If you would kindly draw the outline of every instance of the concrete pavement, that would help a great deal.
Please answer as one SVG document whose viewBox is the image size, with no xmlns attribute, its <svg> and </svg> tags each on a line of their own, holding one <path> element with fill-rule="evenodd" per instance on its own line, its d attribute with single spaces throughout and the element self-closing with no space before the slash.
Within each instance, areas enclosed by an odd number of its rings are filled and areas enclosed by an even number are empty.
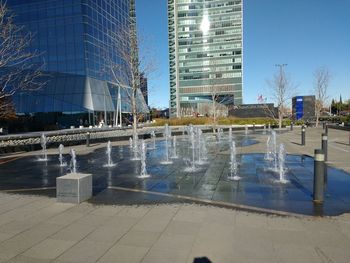
<svg viewBox="0 0 350 263">
<path fill-rule="evenodd" d="M 0 193 L 0 262 L 54 262 L 58 263 L 79 262 L 97 262 L 102 263 L 115 262 L 192 262 L 197 257 L 207 257 L 213 262 L 323 262 L 348 262 L 350 255 L 350 214 L 344 215 L 334 218 L 292 217 L 283 217 L 238 211 L 221 208 L 188 204 L 157 205 L 151 206 L 98 206 L 87 203 L 76 205 L 58 203 L 52 198 Z"/>
</svg>

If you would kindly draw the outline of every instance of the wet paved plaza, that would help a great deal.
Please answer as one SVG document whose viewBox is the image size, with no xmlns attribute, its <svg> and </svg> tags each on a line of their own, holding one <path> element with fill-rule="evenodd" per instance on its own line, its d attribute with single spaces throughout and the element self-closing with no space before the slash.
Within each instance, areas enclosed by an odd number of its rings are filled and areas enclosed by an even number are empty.
<svg viewBox="0 0 350 263">
<path fill-rule="evenodd" d="M 137 178 L 140 174 L 141 164 L 139 160 L 129 160 L 135 155 L 128 145 L 113 145 L 111 154 L 112 160 L 116 165 L 112 167 L 103 167 L 107 162 L 106 151 L 105 147 L 93 149 L 77 155 L 78 167 L 78 172 L 93 174 L 94 197 L 89 202 L 101 204 L 146 204 L 180 202 L 212 201 L 222 204 L 240 205 L 310 215 L 336 215 L 350 211 L 350 176 L 346 172 L 328 166 L 325 200 L 323 207 L 314 207 L 312 200 L 313 176 L 313 158 L 305 155 L 287 155 L 285 164 L 288 183 L 284 184 L 277 182 L 278 174 L 271 170 L 271 163 L 265 159 L 265 153 L 244 153 L 245 148 L 259 143 L 257 138 L 264 141 L 267 136 L 260 133 L 245 135 L 241 133 L 235 133 L 233 138 L 237 146 L 238 175 L 243 178 L 239 181 L 233 181 L 226 179 L 230 172 L 230 152 L 227 133 L 219 140 L 212 134 L 204 134 L 207 151 L 207 161 L 200 165 L 196 165 L 195 171 L 188 171 L 192 156 L 189 139 L 186 135 L 178 137 L 177 144 L 177 159 L 169 159 L 174 163 L 165 165 L 161 162 L 165 160 L 165 140 L 156 140 L 156 150 L 147 149 L 146 167 L 150 177 L 145 179 Z M 38 161 L 39 156 L 26 156 L 0 165 L 0 190 L 26 190 L 22 193 L 36 193 L 55 196 L 56 177 L 69 173 L 68 167 L 59 167 L 58 155 L 49 154 L 49 161 Z M 64 157 L 69 164 L 70 157 L 66 150 Z M 173 155 L 173 148 L 169 147 L 169 155 Z M 148 140 L 148 147 L 152 147 L 152 141 Z"/>
</svg>

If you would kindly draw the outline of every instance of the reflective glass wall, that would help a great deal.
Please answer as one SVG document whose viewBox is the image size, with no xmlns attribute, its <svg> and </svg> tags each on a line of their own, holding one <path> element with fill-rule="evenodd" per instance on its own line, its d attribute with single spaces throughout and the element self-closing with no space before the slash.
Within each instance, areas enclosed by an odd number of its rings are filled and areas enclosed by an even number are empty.
<svg viewBox="0 0 350 263">
<path fill-rule="evenodd" d="M 42 59 L 45 64 L 44 68 L 48 81 L 44 88 L 34 92 L 18 92 L 14 98 L 17 113 L 28 114 L 53 112 L 67 114 L 88 113 L 99 117 L 90 118 L 90 125 L 93 119 L 100 119 L 115 111 L 116 105 L 114 99 L 118 88 L 110 83 L 116 83 L 110 72 L 108 62 L 112 61 L 119 65 L 123 63 L 112 36 L 111 32 L 117 32 L 130 26 L 131 22 L 130 15 L 130 6 L 133 0 L 7 0 L 8 7 L 15 13 L 15 22 L 34 34 L 34 38 L 29 49 L 38 51 L 43 54 L 41 58 L 35 58 L 33 62 L 40 63 Z M 123 100 L 122 108 L 127 109 L 128 100 Z"/>
</svg>

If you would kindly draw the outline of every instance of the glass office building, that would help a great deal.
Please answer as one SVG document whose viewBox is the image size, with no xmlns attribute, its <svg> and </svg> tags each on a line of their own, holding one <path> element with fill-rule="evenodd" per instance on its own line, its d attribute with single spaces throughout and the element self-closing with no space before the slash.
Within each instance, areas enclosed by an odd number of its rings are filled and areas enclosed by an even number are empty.
<svg viewBox="0 0 350 263">
<path fill-rule="evenodd" d="M 234 105 L 242 104 L 242 76 L 243 42 L 242 38 L 243 18 L 243 0 L 168 0 L 169 59 L 170 65 L 170 116 L 179 117 L 193 114 L 193 113 L 205 115 L 209 113 L 208 109 L 213 100 L 225 108 Z"/>
<path fill-rule="evenodd" d="M 107 59 L 116 63 L 122 64 L 122 58 L 116 49 L 115 40 L 111 36 L 111 32 L 117 32 L 124 28 L 134 27 L 136 22 L 134 4 L 134 0 L 8 0 L 7 4 L 15 15 L 15 22 L 34 34 L 34 38 L 30 47 L 31 51 L 37 50 L 42 54 L 42 58 L 35 58 L 33 62 L 40 63 L 40 59 L 44 58 L 45 66 L 44 72 L 48 79 L 47 84 L 40 90 L 33 92 L 18 92 L 14 97 L 16 112 L 24 114 L 32 114 L 51 113 L 54 122 L 58 122 L 62 119 L 67 119 L 67 116 L 81 114 L 84 119 L 84 123 L 95 124 L 102 119 L 112 124 L 113 115 L 117 105 L 117 95 L 118 89 L 108 67 Z M 121 90 L 122 111 L 127 113 L 131 110 L 128 90 L 125 88 Z M 148 111 L 140 92 L 138 103 L 140 111 Z"/>
</svg>

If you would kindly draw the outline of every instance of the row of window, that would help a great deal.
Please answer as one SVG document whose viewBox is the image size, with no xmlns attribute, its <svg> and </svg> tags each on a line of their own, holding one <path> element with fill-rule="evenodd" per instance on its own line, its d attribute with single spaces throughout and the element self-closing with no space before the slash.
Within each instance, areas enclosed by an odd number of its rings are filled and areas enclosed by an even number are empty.
<svg viewBox="0 0 350 263">
<path fill-rule="evenodd" d="M 180 4 L 184 4 L 199 3 L 206 3 L 218 1 L 218 0 L 180 0 L 176 0 L 176 3 Z M 241 0 L 237 0 L 235 1 L 229 1 L 231 2 L 235 2 L 232 4 L 241 4 Z M 219 0 L 219 1 L 223 1 L 221 0 Z"/>
<path fill-rule="evenodd" d="M 188 74 L 205 72 L 209 72 L 211 73 L 216 72 L 231 71 L 235 69 L 241 69 L 241 65 L 236 65 L 230 66 L 232 65 L 228 65 L 224 66 L 213 66 L 205 67 L 205 66 L 186 68 L 181 68 L 179 71 L 180 75 L 181 74 L 187 73 Z"/>
<path fill-rule="evenodd" d="M 216 23 L 220 22 L 222 23 L 225 21 L 240 20 L 242 19 L 242 15 L 240 14 L 232 14 L 232 15 L 213 17 L 212 17 L 209 15 L 207 16 L 210 23 Z M 204 15 L 200 17 L 199 17 L 196 19 L 179 19 L 178 21 L 178 25 L 192 25 L 201 24 L 203 20 Z"/>
<path fill-rule="evenodd" d="M 228 29 L 212 30 L 205 36 L 208 37 L 212 37 L 224 35 L 232 35 L 236 34 L 241 35 L 242 33 L 242 29 L 240 28 L 231 28 L 233 29 Z M 186 38 L 201 38 L 203 37 L 203 33 L 202 31 L 199 31 L 195 32 L 191 32 L 179 33 L 178 37 L 179 39 Z"/>
<path fill-rule="evenodd" d="M 209 46 L 198 47 L 180 48 L 178 50 L 179 54 L 183 53 L 186 55 L 187 53 L 194 52 L 205 52 L 212 51 L 233 49 L 237 49 L 242 47 L 242 43 L 240 42 L 236 43 L 225 44 Z"/>
<path fill-rule="evenodd" d="M 199 4 L 201 3 L 187 4 L 181 4 L 179 3 L 177 8 L 178 8 L 179 11 L 191 10 L 204 9 L 210 9 L 217 8 L 228 7 L 241 4 L 240 2 L 232 1 L 220 1 L 218 2 L 209 3 L 205 3 Z"/>
<path fill-rule="evenodd" d="M 208 15 L 212 17 L 213 16 L 218 16 L 219 18 L 223 15 L 227 14 L 231 15 L 233 13 L 238 13 L 242 11 L 242 10 L 241 6 L 235 6 L 235 7 L 227 9 L 214 9 L 208 10 Z M 181 19 L 182 18 L 190 17 L 193 18 L 198 17 L 202 17 L 204 13 L 198 10 L 190 10 L 188 11 L 182 11 L 178 12 L 177 17 Z"/>
<path fill-rule="evenodd" d="M 229 73 L 224 73 L 210 74 L 206 73 L 189 75 L 180 75 L 179 79 L 184 81 L 189 80 L 208 79 L 215 79 L 234 78 L 238 78 L 242 77 L 242 73 L 240 72 L 227 72 Z"/>
<path fill-rule="evenodd" d="M 205 38 L 196 38 L 194 39 L 190 38 L 186 40 L 185 39 L 181 39 L 178 41 L 178 45 L 180 46 L 184 46 L 191 45 L 189 46 L 197 45 L 201 45 L 214 44 L 229 42 L 241 41 L 242 37 L 241 35 L 236 35 L 232 36 L 227 36 L 212 38 L 213 37 Z"/>
<path fill-rule="evenodd" d="M 217 58 L 224 57 L 228 56 L 241 55 L 241 50 L 236 50 L 232 51 L 227 51 L 213 52 L 197 53 L 193 53 L 195 54 L 190 53 L 187 55 L 181 55 L 179 56 L 179 60 L 193 60 L 207 58 Z M 239 57 L 235 59 L 235 63 L 239 61 L 237 60 L 241 58 Z"/>
</svg>

